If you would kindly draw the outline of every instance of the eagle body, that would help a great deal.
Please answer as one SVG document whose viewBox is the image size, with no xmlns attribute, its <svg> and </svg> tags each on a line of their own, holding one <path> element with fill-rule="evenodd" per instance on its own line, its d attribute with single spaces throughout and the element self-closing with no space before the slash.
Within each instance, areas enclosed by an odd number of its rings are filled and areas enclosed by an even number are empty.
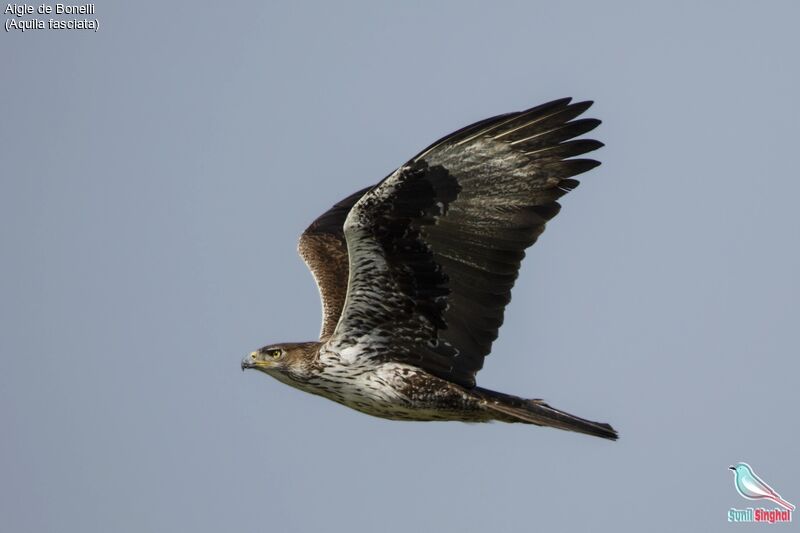
<svg viewBox="0 0 800 533">
<path fill-rule="evenodd" d="M 484 422 L 496 420 L 555 427 L 611 439 L 618 437 L 609 424 L 590 421 L 550 407 L 546 403 L 479 388 L 474 379 L 498 334 L 526 248 L 532 245 L 561 207 L 556 200 L 579 185 L 573 177 L 600 164 L 594 160 L 575 157 L 603 146 L 598 141 L 574 138 L 597 127 L 596 119 L 576 119 L 592 102 L 571 103 L 564 98 L 527 110 L 482 120 L 440 139 L 374 186 L 357 191 L 316 219 L 302 235 L 298 248 L 319 286 L 324 316 L 319 341 L 268 345 L 252 353 L 242 361 L 242 368 L 262 371 L 289 385 L 371 415 L 395 420 Z"/>
<path fill-rule="evenodd" d="M 297 387 L 347 406 L 363 413 L 382 418 L 397 420 L 436 421 L 454 420 L 468 422 L 488 421 L 491 417 L 481 407 L 479 400 L 457 386 L 408 364 L 391 362 L 377 362 L 365 364 L 361 362 L 346 362 L 335 352 L 320 353 L 322 371 L 307 382 Z"/>
</svg>

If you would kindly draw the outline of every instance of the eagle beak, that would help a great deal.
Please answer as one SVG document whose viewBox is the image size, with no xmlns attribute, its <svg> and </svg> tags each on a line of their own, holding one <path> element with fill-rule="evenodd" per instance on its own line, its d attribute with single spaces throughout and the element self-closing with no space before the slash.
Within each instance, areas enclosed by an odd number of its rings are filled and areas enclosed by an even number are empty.
<svg viewBox="0 0 800 533">
<path fill-rule="evenodd" d="M 247 369 L 256 367 L 257 356 L 257 352 L 251 352 L 250 355 L 242 359 L 241 363 L 241 367 L 242 371 Z"/>
<path fill-rule="evenodd" d="M 241 367 L 243 371 L 247 369 L 258 369 L 256 370 L 268 369 L 274 366 L 274 362 L 268 359 L 264 359 L 262 355 L 259 351 L 254 351 L 241 360 Z"/>
</svg>

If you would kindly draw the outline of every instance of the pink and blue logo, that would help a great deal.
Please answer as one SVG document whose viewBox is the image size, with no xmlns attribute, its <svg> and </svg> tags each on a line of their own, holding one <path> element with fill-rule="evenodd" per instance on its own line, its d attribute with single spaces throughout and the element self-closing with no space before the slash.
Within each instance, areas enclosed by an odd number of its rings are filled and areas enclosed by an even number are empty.
<svg viewBox="0 0 800 533">
<path fill-rule="evenodd" d="M 763 507 L 742 509 L 731 508 L 728 513 L 728 522 L 760 522 L 764 523 L 791 522 L 795 506 L 782 498 L 775 490 L 757 475 L 749 464 L 741 462 L 733 466 L 728 467 L 734 472 L 734 484 L 737 491 L 742 497 L 751 500 L 764 500 L 772 502 L 780 506 L 769 509 Z"/>
</svg>

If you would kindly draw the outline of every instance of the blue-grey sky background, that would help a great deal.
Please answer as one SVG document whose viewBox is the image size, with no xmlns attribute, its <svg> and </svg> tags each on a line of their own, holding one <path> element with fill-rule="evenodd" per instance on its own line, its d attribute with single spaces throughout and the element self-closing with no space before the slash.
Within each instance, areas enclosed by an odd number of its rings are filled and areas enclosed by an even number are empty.
<svg viewBox="0 0 800 533">
<path fill-rule="evenodd" d="M 0 177 L 0 530 L 11 532 L 273 531 L 277 532 L 538 531 L 728 531 L 727 509 L 754 505 L 736 494 L 728 464 L 746 461 L 790 502 L 800 503 L 798 355 L 800 268 L 797 166 L 800 4 L 796 2 L 513 2 L 301 3 L 97 2 L 98 32 L 43 30 L 0 34 Z M 525 261 L 498 341 L 479 378 L 481 386 L 547 400 L 555 406 L 614 425 L 622 434 L 618 443 L 524 425 L 393 422 L 371 418 L 238 367 L 241 357 L 264 343 L 315 339 L 320 317 L 317 289 L 294 248 L 302 229 L 336 200 L 377 181 L 433 140 L 473 121 L 565 96 L 597 101 L 589 114 L 605 121 L 592 135 L 608 145 L 596 154 L 604 165 L 586 175 Z"/>
</svg>

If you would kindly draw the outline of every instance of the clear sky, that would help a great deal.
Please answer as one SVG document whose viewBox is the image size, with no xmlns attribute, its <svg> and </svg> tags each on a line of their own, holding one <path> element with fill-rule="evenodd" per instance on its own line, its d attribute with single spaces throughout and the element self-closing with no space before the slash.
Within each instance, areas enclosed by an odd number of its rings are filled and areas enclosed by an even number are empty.
<svg viewBox="0 0 800 533">
<path fill-rule="evenodd" d="M 245 532 L 728 531 L 727 510 L 754 505 L 736 494 L 728 465 L 745 460 L 789 501 L 800 504 L 798 353 L 800 270 L 797 164 L 800 80 L 798 2 L 517 2 L 295 3 L 97 2 L 98 31 L 44 30 L 2 32 L 0 51 L 0 530 L 11 532 Z M 501 335 L 478 380 L 484 387 L 547 400 L 559 408 L 615 425 L 622 437 L 615 443 L 571 433 L 522 425 L 394 422 L 374 419 L 239 368 L 240 357 L 269 342 L 312 340 L 320 329 L 317 289 L 294 249 L 301 230 L 336 200 L 377 181 L 431 141 L 470 122 L 565 96 L 597 101 L 589 114 L 605 121 L 591 136 L 606 143 L 599 168 L 586 175 L 525 261 Z"/>
</svg>

